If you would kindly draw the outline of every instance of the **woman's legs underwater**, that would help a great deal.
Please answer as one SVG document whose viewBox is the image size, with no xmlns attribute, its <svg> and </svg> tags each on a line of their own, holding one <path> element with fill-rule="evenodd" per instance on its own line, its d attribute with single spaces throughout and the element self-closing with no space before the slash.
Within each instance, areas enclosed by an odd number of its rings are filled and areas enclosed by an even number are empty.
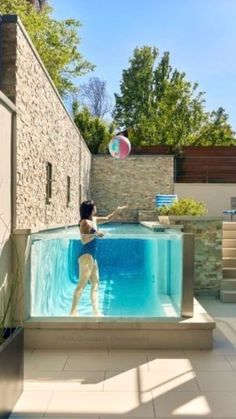
<svg viewBox="0 0 236 419">
<path fill-rule="evenodd" d="M 79 259 L 79 281 L 74 293 L 72 305 L 70 314 L 74 316 L 77 314 L 77 306 L 83 290 L 89 279 L 91 280 L 91 301 L 94 315 L 98 316 L 100 314 L 98 306 L 98 292 L 99 278 L 97 262 L 93 258 L 90 254 L 84 254 Z"/>
<path fill-rule="evenodd" d="M 90 277 L 93 267 L 94 261 L 92 256 L 88 254 L 80 256 L 79 261 L 79 281 L 77 286 L 74 292 L 73 300 L 70 314 L 72 315 L 76 315 L 77 311 L 77 306 L 83 290 Z"/>
<path fill-rule="evenodd" d="M 90 278 L 91 282 L 91 291 L 90 296 L 93 310 L 93 314 L 96 316 L 101 316 L 102 314 L 99 309 L 98 296 L 99 277 L 99 273 L 98 268 L 97 261 L 95 260 Z"/>
</svg>

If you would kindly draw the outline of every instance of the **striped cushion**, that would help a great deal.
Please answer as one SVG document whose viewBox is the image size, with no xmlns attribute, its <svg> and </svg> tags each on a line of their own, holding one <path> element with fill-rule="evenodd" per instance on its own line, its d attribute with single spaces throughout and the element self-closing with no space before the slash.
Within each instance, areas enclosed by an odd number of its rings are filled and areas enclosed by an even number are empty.
<svg viewBox="0 0 236 419">
<path fill-rule="evenodd" d="M 177 202 L 177 195 L 175 194 L 171 194 L 167 195 L 163 194 L 157 194 L 156 197 L 155 202 L 157 207 L 167 206 L 171 206 L 176 200 Z"/>
</svg>

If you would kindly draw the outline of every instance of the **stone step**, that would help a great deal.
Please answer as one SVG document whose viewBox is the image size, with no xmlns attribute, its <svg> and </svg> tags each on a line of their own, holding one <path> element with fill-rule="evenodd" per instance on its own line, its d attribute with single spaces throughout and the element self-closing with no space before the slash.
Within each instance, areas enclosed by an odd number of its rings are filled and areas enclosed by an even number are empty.
<svg viewBox="0 0 236 419">
<path fill-rule="evenodd" d="M 223 231 L 228 230 L 235 230 L 236 232 L 236 222 L 223 222 L 223 226 L 222 227 Z"/>
<path fill-rule="evenodd" d="M 231 248 L 236 247 L 236 239 L 230 239 L 226 238 L 228 239 L 223 239 L 223 243 L 222 244 L 223 248 Z"/>
<path fill-rule="evenodd" d="M 226 267 L 227 268 L 223 268 L 223 278 L 225 279 L 232 278 L 236 278 L 236 268 L 232 268 Z"/>
<path fill-rule="evenodd" d="M 226 238 L 232 239 L 236 239 L 236 230 L 223 230 L 222 232 L 223 236 L 223 239 L 228 239 Z"/>
<path fill-rule="evenodd" d="M 220 298 L 222 302 L 229 303 L 236 303 L 236 291 L 220 291 Z"/>
<path fill-rule="evenodd" d="M 230 278 L 228 279 L 222 279 L 220 283 L 220 287 L 221 291 L 236 291 L 236 278 Z"/>
<path fill-rule="evenodd" d="M 226 268 L 236 268 L 236 258 L 230 257 L 224 257 L 223 260 L 223 267 Z"/>
<path fill-rule="evenodd" d="M 223 257 L 235 257 L 236 259 L 236 248 L 223 248 L 222 251 Z"/>
</svg>

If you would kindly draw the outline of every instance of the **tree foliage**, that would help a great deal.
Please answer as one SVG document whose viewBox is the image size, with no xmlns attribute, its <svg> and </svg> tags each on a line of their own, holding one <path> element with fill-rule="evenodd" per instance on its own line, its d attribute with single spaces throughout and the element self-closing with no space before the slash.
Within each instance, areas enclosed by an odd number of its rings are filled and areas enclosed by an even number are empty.
<svg viewBox="0 0 236 419">
<path fill-rule="evenodd" d="M 129 137 L 133 144 L 140 145 L 167 144 L 174 147 L 186 145 L 228 145 L 235 144 L 235 137 L 228 120 L 228 116 L 222 107 L 212 112 L 206 112 L 204 106 L 204 92 L 198 91 L 198 83 L 190 83 L 186 78 L 186 74 L 171 67 L 169 53 L 165 52 L 157 63 L 159 56 L 158 49 L 146 46 L 135 49 L 128 69 L 123 70 L 120 88 L 120 94 L 115 94 L 116 103 L 113 115 L 116 123 L 122 128 L 127 127 L 129 131 Z"/>
<path fill-rule="evenodd" d="M 83 58 L 78 49 L 80 43 L 80 39 L 78 35 L 78 30 L 81 26 L 80 21 L 73 19 L 68 19 L 60 21 L 52 18 L 51 14 L 53 10 L 47 3 L 39 10 L 34 6 L 35 2 L 24 0 L 0 0 L 0 13 L 5 14 L 16 14 L 20 17 L 51 77 L 59 91 L 63 96 L 67 95 L 78 90 L 73 81 L 74 78 L 85 74 L 95 67 Z"/>
<path fill-rule="evenodd" d="M 99 118 L 103 118 L 112 109 L 111 100 L 108 94 L 106 86 L 106 82 L 101 80 L 97 77 L 91 77 L 88 81 L 80 86 L 80 96 L 82 100 L 83 105 L 89 109 L 92 115 Z"/>
<path fill-rule="evenodd" d="M 235 145 L 235 134 L 232 129 L 228 121 L 228 115 L 222 107 L 219 107 L 218 110 L 206 113 L 206 121 L 195 134 L 192 138 L 192 145 L 218 146 L 223 145 L 221 146 Z"/>
<path fill-rule="evenodd" d="M 103 120 L 96 116 L 92 115 L 88 108 L 79 106 L 78 102 L 74 102 L 72 106 L 73 114 L 74 121 L 78 128 L 92 154 L 105 153 L 107 152 L 107 147 L 110 140 L 113 135 L 114 131 L 114 127 L 112 123 L 109 125 Z"/>
</svg>

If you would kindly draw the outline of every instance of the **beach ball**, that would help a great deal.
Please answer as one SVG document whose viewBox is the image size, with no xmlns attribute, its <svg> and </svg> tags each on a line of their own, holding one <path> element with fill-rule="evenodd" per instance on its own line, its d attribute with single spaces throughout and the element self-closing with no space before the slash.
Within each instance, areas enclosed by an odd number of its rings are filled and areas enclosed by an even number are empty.
<svg viewBox="0 0 236 419">
<path fill-rule="evenodd" d="M 112 157 L 120 159 L 125 159 L 129 154 L 131 150 L 131 145 L 129 141 L 125 136 L 119 135 L 111 139 L 111 140 L 109 143 L 109 151 Z"/>
</svg>

